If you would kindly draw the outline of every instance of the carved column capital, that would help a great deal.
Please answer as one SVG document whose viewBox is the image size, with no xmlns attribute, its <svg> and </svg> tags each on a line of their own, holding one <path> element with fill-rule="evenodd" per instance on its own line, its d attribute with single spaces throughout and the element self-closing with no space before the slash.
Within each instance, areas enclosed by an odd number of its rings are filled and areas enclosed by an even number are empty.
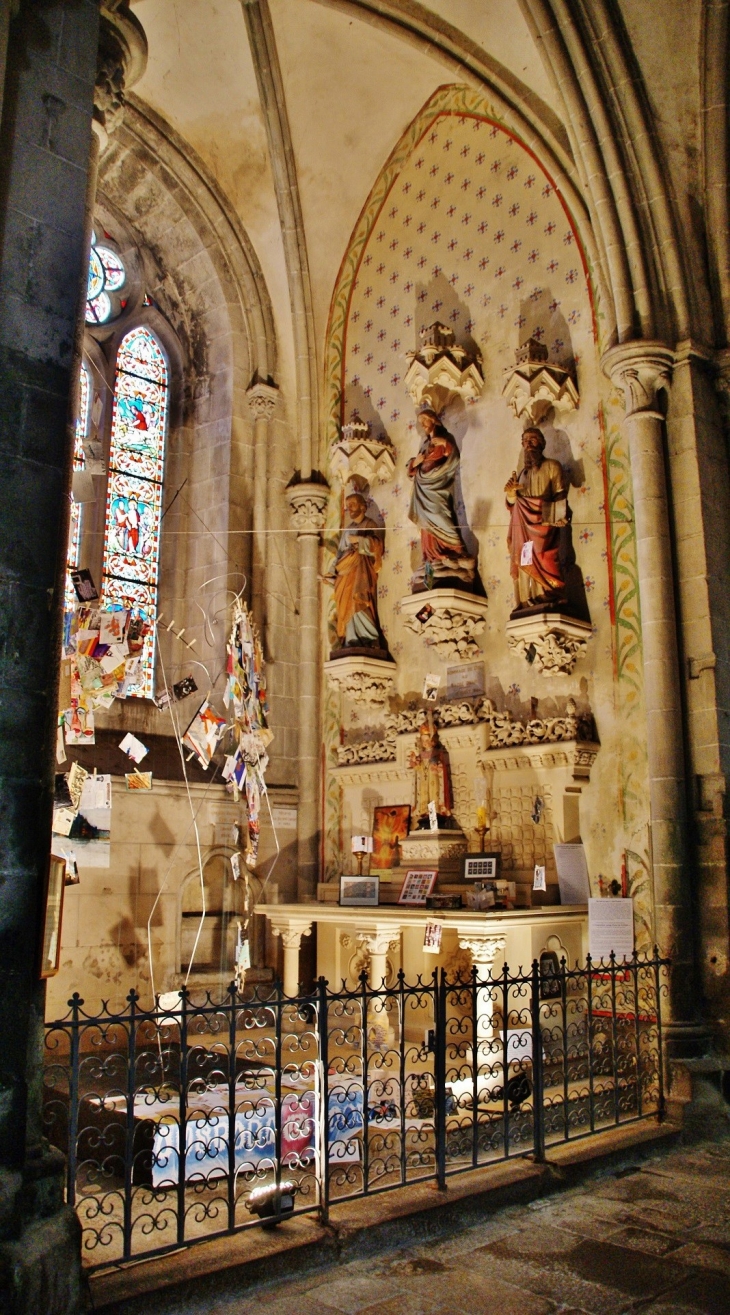
<svg viewBox="0 0 730 1315">
<path fill-rule="evenodd" d="M 460 949 L 470 951 L 475 966 L 481 969 L 490 969 L 498 955 L 503 954 L 505 949 L 506 940 L 503 935 L 490 934 L 485 930 L 475 928 L 464 929 L 460 928 L 458 932 Z"/>
<path fill-rule="evenodd" d="M 302 937 L 310 934 L 312 929 L 313 921 L 311 917 L 293 918 L 289 916 L 280 920 L 274 912 L 270 914 L 267 909 L 267 915 L 271 924 L 272 932 L 275 936 L 280 936 L 285 949 L 299 950 L 301 943 Z"/>
<path fill-rule="evenodd" d="M 329 497 L 329 487 L 325 484 L 306 481 L 287 487 L 287 493 L 293 526 L 298 534 L 319 534 L 325 527 L 327 506 Z"/>
<path fill-rule="evenodd" d="M 634 341 L 622 344 L 609 350 L 602 359 L 603 370 L 613 383 L 623 391 L 626 409 L 626 419 L 640 415 L 662 420 L 665 416 L 657 409 L 657 391 L 670 385 L 675 357 L 673 352 L 665 345 L 659 342 Z"/>
<path fill-rule="evenodd" d="M 277 386 L 258 382 L 250 386 L 246 393 L 251 411 L 255 419 L 262 418 L 270 420 L 274 412 L 279 393 Z"/>
<path fill-rule="evenodd" d="M 394 951 L 398 948 L 399 942 L 398 938 L 394 936 L 392 928 L 372 930 L 357 933 L 357 942 L 372 955 L 385 955 L 389 950 Z"/>
<path fill-rule="evenodd" d="M 129 7 L 127 0 L 103 0 L 101 7 L 97 71 L 94 94 L 94 111 L 93 126 L 103 150 L 109 136 L 118 126 L 122 119 L 124 107 L 124 95 L 142 76 L 146 68 L 148 53 L 147 39 L 141 24 Z"/>
</svg>

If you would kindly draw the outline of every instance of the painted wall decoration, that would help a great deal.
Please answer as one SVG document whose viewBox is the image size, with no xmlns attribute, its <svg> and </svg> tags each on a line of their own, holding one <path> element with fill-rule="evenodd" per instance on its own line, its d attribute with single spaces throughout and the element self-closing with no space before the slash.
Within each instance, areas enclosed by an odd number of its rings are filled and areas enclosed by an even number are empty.
<svg viewBox="0 0 730 1315">
<path fill-rule="evenodd" d="M 156 617 L 162 506 L 162 488 L 168 408 L 168 370 L 162 351 L 154 335 L 145 327 L 136 327 L 125 336 L 118 350 L 108 479 L 102 587 L 102 603 L 130 610 L 150 627 L 145 640 L 140 683 L 129 693 L 150 698 L 154 692 L 154 621 Z"/>
<path fill-rule="evenodd" d="M 411 463 L 423 446 L 423 429 L 404 381 L 421 345 L 421 330 L 437 322 L 453 330 L 455 343 L 483 374 L 483 390 L 453 397 L 437 417 L 459 452 L 452 489 L 454 523 L 487 598 L 486 626 L 474 641 L 485 660 L 485 692 L 497 710 L 521 722 L 564 716 L 568 701 L 595 718 L 600 747 L 587 777 L 573 788 L 580 796 L 579 823 L 592 877 L 619 875 L 627 852 L 634 885 L 638 942 L 649 940 L 652 914 L 644 870 L 648 852 L 648 794 L 642 736 L 643 701 L 635 543 L 628 460 L 620 429 L 622 405 L 600 368 L 600 306 L 578 230 L 556 180 L 480 94 L 459 86 L 439 88 L 404 134 L 374 185 L 345 253 L 332 302 L 325 369 L 328 444 L 335 445 L 343 424 L 365 421 L 374 436 L 388 436 L 398 455 L 395 473 L 379 499 L 388 535 L 378 587 L 380 622 L 398 666 L 395 695 L 381 713 L 363 712 L 331 689 L 324 692 L 324 726 L 328 738 L 325 801 L 325 871 L 336 872 L 350 822 L 359 830 L 372 806 L 406 803 L 395 762 L 390 777 L 375 762 L 369 782 L 337 763 L 342 747 L 385 740 L 387 714 L 418 706 L 425 672 L 446 672 L 447 658 L 404 623 L 413 580 L 425 572 L 419 523 L 411 521 Z M 590 638 L 570 674 L 537 673 L 507 642 L 506 628 L 515 606 L 514 552 L 508 543 L 512 513 L 504 497 L 514 472 L 522 485 L 521 437 L 534 412 L 534 399 L 515 399 L 515 360 L 528 338 L 538 345 L 559 405 L 539 408 L 554 525 L 526 530 L 519 545 L 518 594 L 523 603 L 550 589 L 555 604 L 567 594 L 568 612 L 581 618 Z M 507 838 L 506 799 L 550 798 L 551 840 L 563 838 L 573 818 L 545 754 L 531 767 L 500 760 L 494 833 L 511 846 L 510 865 L 539 852 L 550 864 L 545 835 L 526 836 Z M 468 832 L 474 829 L 469 760 L 454 756 L 454 818 Z M 520 575 L 545 577 L 539 592 L 526 583 L 521 598 Z M 533 572 L 521 561 L 525 544 L 532 544 Z M 570 517 L 570 543 L 555 542 Z"/>
</svg>

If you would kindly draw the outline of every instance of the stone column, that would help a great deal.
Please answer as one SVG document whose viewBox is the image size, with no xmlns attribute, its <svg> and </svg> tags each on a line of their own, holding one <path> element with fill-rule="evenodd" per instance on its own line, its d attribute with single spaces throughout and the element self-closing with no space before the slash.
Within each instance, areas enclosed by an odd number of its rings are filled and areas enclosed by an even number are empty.
<svg viewBox="0 0 730 1315">
<path fill-rule="evenodd" d="M 357 936 L 358 943 L 369 953 L 368 978 L 371 990 L 376 991 L 384 989 L 387 972 L 387 951 L 398 949 L 399 941 L 392 926 L 359 932 Z M 392 1041 L 394 1035 L 387 1010 L 387 1003 L 385 998 L 371 1000 L 369 1004 L 367 1024 L 370 1032 L 387 1042 Z"/>
<path fill-rule="evenodd" d="M 695 1013 L 691 902 L 687 866 L 686 797 L 683 726 L 672 557 L 672 526 L 667 490 L 664 448 L 664 416 L 658 406 L 657 391 L 670 386 L 674 354 L 662 343 L 634 342 L 612 348 L 602 360 L 604 371 L 624 394 L 626 409 L 625 422 L 631 467 L 639 581 L 648 767 L 649 773 L 651 846 L 656 940 L 662 952 L 672 956 L 671 986 L 666 1016 L 669 1040 L 679 1044 L 685 1034 L 689 1042 Z"/>
<path fill-rule="evenodd" d="M 489 981 L 495 960 L 505 953 L 506 937 L 487 932 L 478 927 L 458 928 L 459 944 L 460 948 L 471 953 L 473 963 L 480 981 Z M 487 987 L 482 987 L 477 990 L 477 1054 L 489 1057 L 494 1031 L 493 1025 L 494 991 Z"/>
<path fill-rule="evenodd" d="M 299 557 L 299 635 L 298 698 L 299 714 L 298 733 L 299 793 L 298 816 L 298 899 L 314 899 L 319 868 L 319 799 L 320 761 L 319 684 L 320 680 L 318 566 L 320 534 L 324 527 L 329 490 L 325 483 L 303 482 L 290 485 L 287 491 L 291 510 L 292 523 L 297 533 Z"/>
<path fill-rule="evenodd" d="M 283 991 L 286 996 L 295 997 L 299 991 L 299 954 L 302 937 L 310 934 L 312 929 L 312 918 L 293 918 L 289 916 L 278 918 L 273 913 L 270 917 L 273 934 L 281 937 L 284 952 L 283 975 Z"/>
<path fill-rule="evenodd" d="M 269 436 L 269 427 L 278 396 L 278 387 L 262 382 L 255 382 L 246 392 L 254 419 L 253 542 L 251 594 L 254 616 L 263 639 L 266 634 L 266 604 L 265 600 L 268 516 L 268 486 L 267 475 Z"/>
</svg>

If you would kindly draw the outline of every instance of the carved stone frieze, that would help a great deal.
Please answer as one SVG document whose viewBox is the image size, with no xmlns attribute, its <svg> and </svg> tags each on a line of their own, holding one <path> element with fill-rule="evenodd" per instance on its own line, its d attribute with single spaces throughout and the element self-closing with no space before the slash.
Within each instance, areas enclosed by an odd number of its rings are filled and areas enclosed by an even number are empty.
<svg viewBox="0 0 730 1315">
<path fill-rule="evenodd" d="M 330 470 L 345 485 L 353 475 L 360 476 L 370 484 L 389 481 L 395 472 L 396 450 L 388 438 L 372 436 L 370 423 L 359 419 L 343 426 L 341 438 L 332 445 L 330 456 Z"/>
<path fill-rule="evenodd" d="M 506 626 L 508 645 L 514 654 L 525 658 L 537 671 L 544 675 L 571 674 L 578 658 L 585 655 L 587 644 L 593 633 L 590 623 L 574 619 L 558 613 L 542 612 L 511 619 Z"/>
<path fill-rule="evenodd" d="M 525 744 L 533 745 L 577 741 L 586 745 L 586 752 L 591 748 L 598 752 L 594 722 L 591 713 L 578 713 L 575 700 L 568 698 L 564 717 L 534 718 L 524 722 L 514 719 L 509 711 L 497 712 L 490 698 L 482 698 L 473 702 L 467 700 L 436 706 L 433 710 L 434 725 L 441 728 L 487 723 L 489 730 L 489 750 Z M 338 748 L 338 766 L 361 763 L 395 762 L 397 758 L 397 741 L 399 736 L 416 732 L 423 719 L 423 711 L 419 708 L 388 715 L 385 720 L 386 738 L 343 745 Z"/>
<path fill-rule="evenodd" d="M 394 675 L 396 668 L 394 662 L 360 655 L 331 659 L 324 664 L 324 670 L 329 684 L 357 703 L 364 703 L 381 706 L 386 703 L 389 691 L 394 688 Z"/>
<path fill-rule="evenodd" d="M 484 631 L 486 623 L 487 599 L 460 590 L 443 588 L 408 595 L 400 601 L 400 612 L 406 626 L 416 634 L 423 635 L 427 643 L 443 659 L 469 660 L 480 656 L 480 650 L 475 637 Z"/>
</svg>

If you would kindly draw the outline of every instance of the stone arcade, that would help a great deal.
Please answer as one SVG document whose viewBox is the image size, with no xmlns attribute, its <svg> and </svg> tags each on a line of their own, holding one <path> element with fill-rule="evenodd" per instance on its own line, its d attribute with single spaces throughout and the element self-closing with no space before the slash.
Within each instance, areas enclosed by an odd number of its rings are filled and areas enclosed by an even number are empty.
<svg viewBox="0 0 730 1315">
<path fill-rule="evenodd" d="M 0 1305 L 15 1315 L 72 1315 L 85 1302 L 80 1239 L 91 1208 L 69 1196 L 57 1079 L 43 1060 L 45 1024 L 64 1017 L 75 992 L 91 1015 L 134 1002 L 168 1038 L 181 992 L 314 991 L 317 976 L 355 992 L 444 970 L 481 979 L 549 957 L 582 963 L 589 948 L 587 905 L 562 903 L 555 845 L 582 847 L 592 895 L 632 900 L 635 948 L 671 957 L 663 1019 L 666 1064 L 701 1055 L 719 1072 L 729 1051 L 730 959 L 726 822 L 730 640 L 730 226 L 728 222 L 728 7 L 724 0 L 667 0 L 659 22 L 640 0 L 423 0 L 0 0 L 0 424 L 7 488 L 0 512 L 2 660 L 0 946 Z M 499 1036 L 498 1005 L 475 981 L 472 1061 Z M 398 903 L 407 872 L 435 872 L 436 909 Z M 393 1013 L 378 1000 L 363 1009 L 383 1045 L 399 1043 Z M 476 893 L 463 863 L 484 852 L 499 882 Z M 398 820 L 379 867 L 367 846 L 385 812 Z M 161 1078 L 152 1147 L 181 1134 L 165 1113 Z M 339 903 L 343 877 L 376 894 L 368 907 Z M 121 1120 L 125 1098 L 111 1083 L 98 1104 Z M 124 1106 L 136 1137 L 139 1091 Z M 422 1018 L 400 1032 L 424 1046 Z M 423 932 L 435 917 L 441 928 L 435 952 Z M 208 1060 L 217 1053 L 212 1027 L 200 1044 Z"/>
</svg>

